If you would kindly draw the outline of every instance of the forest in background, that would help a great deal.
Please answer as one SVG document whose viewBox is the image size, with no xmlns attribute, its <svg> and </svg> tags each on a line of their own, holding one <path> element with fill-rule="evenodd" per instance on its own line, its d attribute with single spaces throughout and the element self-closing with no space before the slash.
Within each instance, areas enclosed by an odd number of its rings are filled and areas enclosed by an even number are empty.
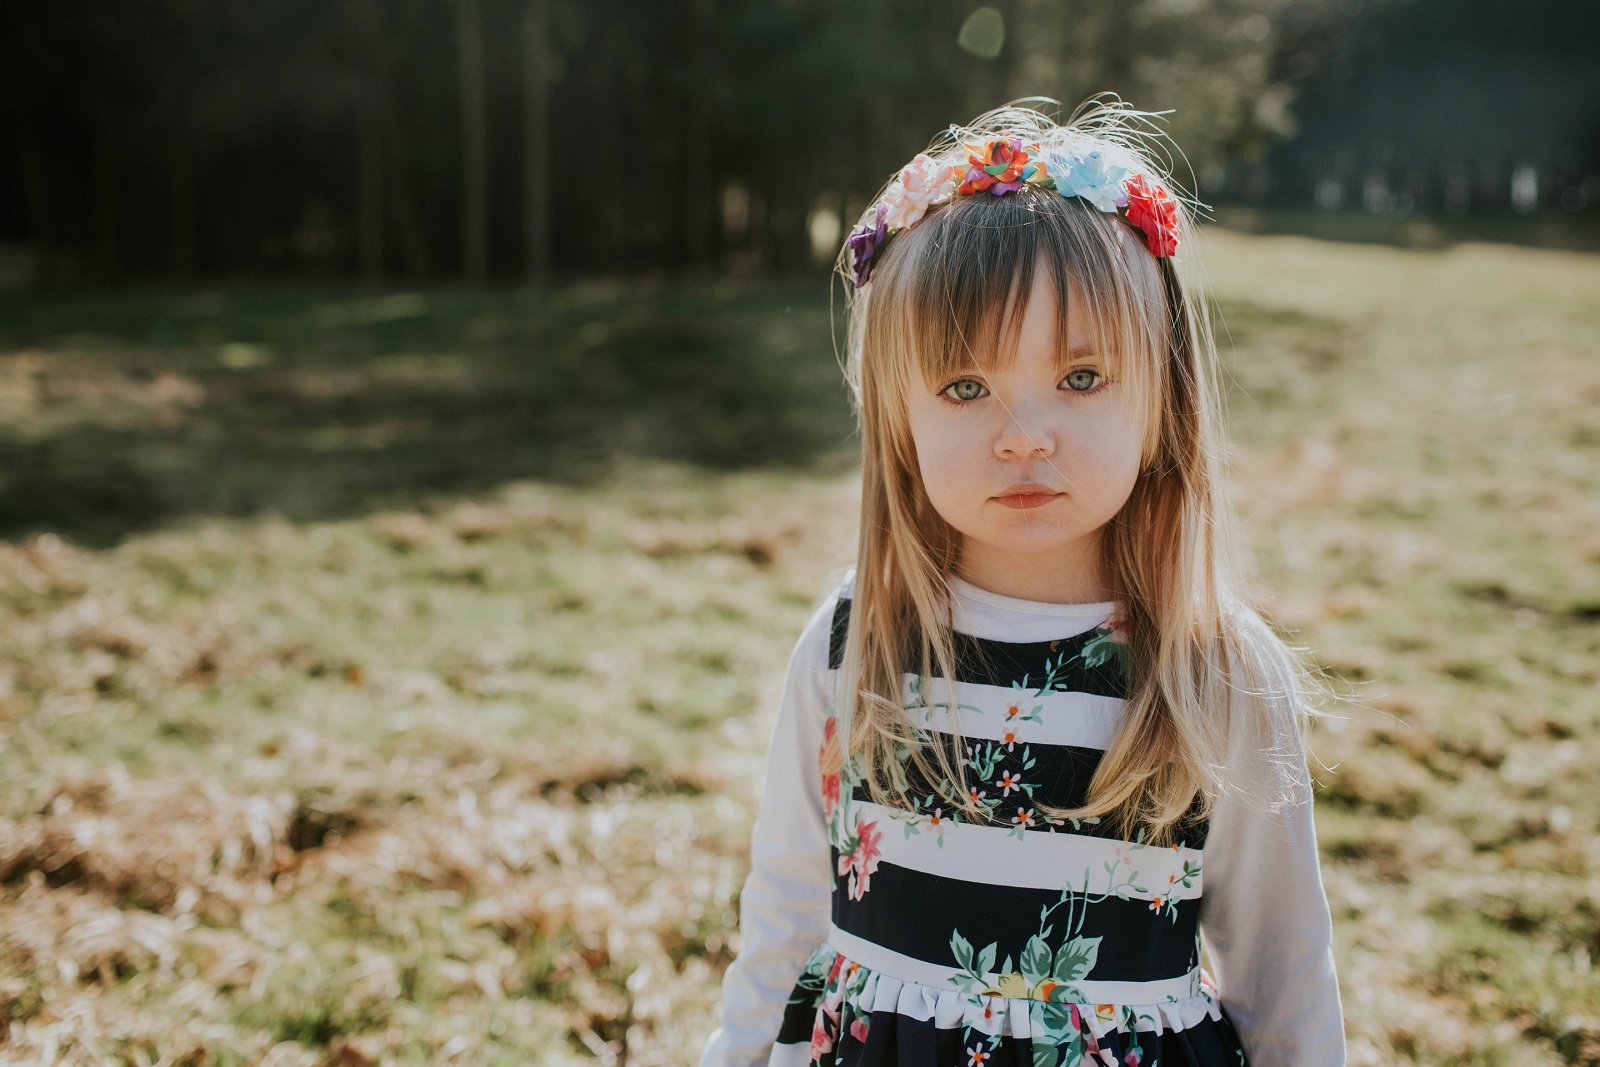
<svg viewBox="0 0 1600 1067">
<path fill-rule="evenodd" d="M 145 279 L 266 277 L 503 280 L 614 272 L 804 270 L 830 259 L 842 231 L 886 175 L 946 126 L 1018 96 L 1045 95 L 1070 103 L 1109 89 L 1148 110 L 1175 108 L 1168 128 L 1188 156 L 1178 175 L 1210 200 L 1354 207 L 1379 215 L 1524 209 L 1596 215 L 1600 199 L 1600 82 L 1585 43 L 1600 39 L 1600 15 L 1585 0 L 1133 0 L 997 0 L 993 5 L 907 0 L 456 0 L 57 0 L 5 6 L 0 29 L 0 241 L 25 249 L 33 282 L 46 286 Z"/>
</svg>

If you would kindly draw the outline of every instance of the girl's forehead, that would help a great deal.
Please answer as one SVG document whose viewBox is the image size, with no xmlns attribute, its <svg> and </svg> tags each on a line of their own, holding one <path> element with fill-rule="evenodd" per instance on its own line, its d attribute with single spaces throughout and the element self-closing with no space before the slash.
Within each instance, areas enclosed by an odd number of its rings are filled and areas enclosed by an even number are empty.
<svg viewBox="0 0 1600 1067">
<path fill-rule="evenodd" d="M 1085 297 L 1082 287 L 1069 276 L 1065 286 L 1065 308 L 1058 294 L 1058 284 L 1049 265 L 1043 262 L 1036 268 L 1026 298 L 1015 291 L 1003 302 L 998 301 L 981 320 L 984 326 L 956 351 L 939 354 L 929 350 L 922 353 L 924 370 L 934 372 L 954 361 L 985 368 L 1006 368 L 1019 357 L 1046 355 L 1057 365 L 1107 357 L 1116 340 L 1105 319 L 1106 311 L 1096 307 Z"/>
</svg>

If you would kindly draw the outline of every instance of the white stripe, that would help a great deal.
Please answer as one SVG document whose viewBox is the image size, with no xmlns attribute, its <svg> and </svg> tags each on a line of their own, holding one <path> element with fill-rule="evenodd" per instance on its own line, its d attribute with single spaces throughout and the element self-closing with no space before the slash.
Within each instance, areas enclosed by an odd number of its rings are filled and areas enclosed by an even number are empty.
<svg viewBox="0 0 1600 1067">
<path fill-rule="evenodd" d="M 963 974 L 956 969 L 929 963 L 898 953 L 831 925 L 827 941 L 835 950 L 871 971 L 906 982 L 926 986 L 934 990 L 947 990 L 959 988 L 954 980 Z M 1186 999 L 1201 992 L 1201 972 L 1198 968 L 1178 977 L 1146 982 L 1083 981 L 1075 984 L 1087 1004 L 1150 1005 Z M 997 985 L 998 975 L 990 972 L 984 978 L 992 986 Z"/>
<path fill-rule="evenodd" d="M 768 1067 L 807 1067 L 811 1062 L 809 1039 L 791 1044 L 774 1043 L 768 1061 Z"/>
<path fill-rule="evenodd" d="M 938 827 L 928 818 L 868 802 L 854 801 L 852 807 L 856 822 L 875 821 L 883 836 L 879 843 L 880 859 L 917 872 L 982 884 L 1053 890 L 1067 889 L 1096 896 L 1113 894 L 1124 899 L 1192 899 L 1201 896 L 1201 874 L 1191 874 L 1189 886 L 1182 885 L 1186 861 L 1199 868 L 1203 852 L 1185 847 L 1157 847 L 1063 832 L 1023 831 L 1024 841 L 1004 827 L 945 821 Z"/>
<path fill-rule="evenodd" d="M 1046 744 L 1108 750 L 1123 719 L 1124 699 L 1079 692 L 1050 692 L 1037 696 L 1033 690 L 959 682 L 954 688 L 955 713 L 948 707 L 952 695 L 941 679 L 924 685 L 922 697 L 935 707 L 920 707 L 911 714 L 912 721 L 922 728 L 949 731 L 955 728 L 964 738 L 1003 741 L 1009 744 Z M 902 698 L 907 707 L 916 702 L 915 675 L 906 674 L 902 686 Z"/>
</svg>

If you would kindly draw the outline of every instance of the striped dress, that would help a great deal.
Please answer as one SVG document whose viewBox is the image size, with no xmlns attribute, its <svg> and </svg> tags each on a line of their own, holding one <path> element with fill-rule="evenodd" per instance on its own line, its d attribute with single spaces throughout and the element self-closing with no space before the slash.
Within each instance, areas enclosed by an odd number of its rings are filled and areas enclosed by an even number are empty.
<svg viewBox="0 0 1600 1067">
<path fill-rule="evenodd" d="M 1220 1067 L 1343 1064 L 1342 1021 L 1309 803 L 1277 811 L 1226 800 L 1180 825 L 1173 844 L 1155 846 L 1122 838 L 1107 823 L 1047 819 L 1041 808 L 1076 808 L 1122 719 L 1126 689 L 1124 651 L 1112 604 L 1047 605 L 997 596 L 958 580 L 953 584 L 957 685 L 906 676 L 904 701 L 913 722 L 930 731 L 959 731 L 969 785 L 983 817 L 956 810 L 913 772 L 906 807 L 875 805 L 841 754 L 832 694 L 849 624 L 849 582 L 823 607 L 797 646 L 780 710 L 741 908 L 741 950 L 724 980 L 722 1025 L 707 1044 L 701 1067 L 835 1065 L 870 1067 Z"/>
</svg>

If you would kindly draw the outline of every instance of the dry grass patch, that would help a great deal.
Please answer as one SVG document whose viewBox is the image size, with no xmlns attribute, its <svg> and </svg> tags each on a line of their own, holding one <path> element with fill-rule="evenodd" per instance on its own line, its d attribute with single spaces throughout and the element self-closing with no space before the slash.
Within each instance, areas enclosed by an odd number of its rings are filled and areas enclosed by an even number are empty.
<svg viewBox="0 0 1600 1067">
<path fill-rule="evenodd" d="M 6 1058 L 129 1064 L 684 1063 L 711 1025 L 719 975 L 736 948 L 735 904 L 774 693 L 796 632 L 852 548 L 853 483 L 793 474 L 716 476 L 638 467 L 590 491 L 527 483 L 339 522 L 198 521 L 94 552 L 46 535 L 0 546 L 0 997 Z M 1255 582 L 1352 703 L 1317 728 L 1319 823 L 1355 1064 L 1600 1065 L 1600 811 L 1590 771 L 1600 760 L 1600 312 L 1600 261 L 1576 255 L 1481 247 L 1415 252 L 1214 233 L 1208 251 L 1232 345 L 1234 484 Z M 25 404 L 30 363 L 0 364 L 4 403 Z M 795 347 L 779 315 L 756 334 Z"/>
</svg>

